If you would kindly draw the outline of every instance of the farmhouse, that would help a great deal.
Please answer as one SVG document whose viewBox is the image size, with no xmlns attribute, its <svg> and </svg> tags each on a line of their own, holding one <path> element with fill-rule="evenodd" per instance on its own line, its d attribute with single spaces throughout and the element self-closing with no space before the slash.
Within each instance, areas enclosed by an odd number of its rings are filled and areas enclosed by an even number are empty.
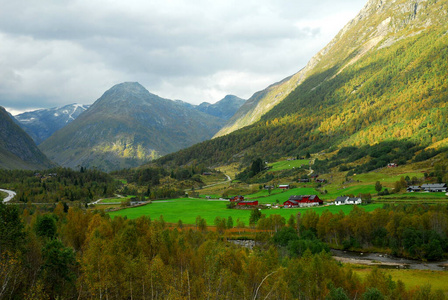
<svg viewBox="0 0 448 300">
<path fill-rule="evenodd" d="M 350 205 L 361 204 L 362 202 L 361 198 L 355 197 L 357 198 L 353 198 L 346 196 L 339 196 L 341 197 L 337 197 L 335 201 L 335 205 Z"/>
<path fill-rule="evenodd" d="M 286 201 L 283 204 L 285 208 L 302 207 L 307 207 L 321 205 L 323 204 L 323 200 L 319 199 L 320 198 L 316 195 L 293 195 Z"/>
<path fill-rule="evenodd" d="M 239 206 L 258 206 L 258 201 L 241 201 L 236 204 Z"/>
<path fill-rule="evenodd" d="M 421 191 L 421 187 L 419 186 L 408 186 L 407 188 L 407 192 L 417 192 Z"/>
<path fill-rule="evenodd" d="M 244 196 L 238 195 L 240 196 L 235 196 L 230 198 L 230 202 L 237 202 L 244 201 Z"/>
<path fill-rule="evenodd" d="M 394 168 L 399 166 L 395 163 L 388 163 L 387 167 L 390 168 Z"/>
<path fill-rule="evenodd" d="M 305 183 L 310 182 L 310 179 L 306 178 L 302 178 L 297 181 L 300 182 Z"/>
<path fill-rule="evenodd" d="M 290 186 L 288 185 L 279 185 L 279 188 L 282 189 L 286 190 L 290 188 Z"/>
<path fill-rule="evenodd" d="M 421 186 L 422 190 L 429 192 L 447 192 L 447 187 L 446 183 L 438 183 L 434 184 L 424 184 Z"/>
</svg>

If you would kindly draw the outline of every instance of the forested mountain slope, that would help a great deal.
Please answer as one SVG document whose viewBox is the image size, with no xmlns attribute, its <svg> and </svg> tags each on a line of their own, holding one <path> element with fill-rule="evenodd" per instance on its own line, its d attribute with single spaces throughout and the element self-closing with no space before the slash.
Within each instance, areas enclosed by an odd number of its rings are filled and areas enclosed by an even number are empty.
<svg viewBox="0 0 448 300">
<path fill-rule="evenodd" d="M 0 169 L 35 169 L 33 170 L 50 168 L 55 166 L 37 147 L 29 136 L 16 124 L 3 107 L 0 107 Z"/>
<path fill-rule="evenodd" d="M 206 163 L 217 164 L 245 156 L 267 155 L 272 156 L 295 155 L 323 150 L 335 146 L 371 144 L 388 140 L 409 140 L 425 146 L 439 147 L 448 144 L 447 119 L 448 80 L 448 0 L 439 1 L 391 0 L 386 1 L 370 0 L 356 18 L 346 25 L 324 50 L 314 57 L 306 79 L 257 122 L 243 129 L 164 158 L 162 162 L 175 161 L 180 164 L 206 156 Z"/>
</svg>

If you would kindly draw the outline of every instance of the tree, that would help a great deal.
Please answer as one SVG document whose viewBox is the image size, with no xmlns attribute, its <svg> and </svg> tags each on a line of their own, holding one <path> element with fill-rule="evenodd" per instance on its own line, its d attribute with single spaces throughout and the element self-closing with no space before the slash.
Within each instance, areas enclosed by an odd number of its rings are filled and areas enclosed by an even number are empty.
<svg viewBox="0 0 448 300">
<path fill-rule="evenodd" d="M 256 208 L 252 210 L 250 215 L 249 222 L 250 225 L 255 225 L 261 217 L 262 215 L 260 210 Z"/>
<path fill-rule="evenodd" d="M 35 226 L 35 231 L 37 235 L 43 237 L 52 238 L 56 236 L 57 231 L 56 222 L 54 218 L 52 216 L 48 215 L 38 216 Z"/>
<path fill-rule="evenodd" d="M 0 254 L 6 250 L 14 251 L 21 245 L 24 239 L 25 235 L 22 222 L 21 222 L 18 210 L 16 206 L 5 205 L 0 202 Z"/>
<path fill-rule="evenodd" d="M 60 296 L 67 291 L 66 285 L 69 284 L 69 288 L 73 288 L 75 279 L 74 266 L 75 268 L 76 262 L 75 255 L 72 249 L 64 246 L 60 240 L 53 239 L 46 244 L 42 251 L 42 255 L 44 262 L 42 269 L 42 276 L 49 294 L 53 296 Z"/>
<path fill-rule="evenodd" d="M 375 189 L 378 193 L 381 192 L 382 188 L 382 184 L 378 181 L 376 181 L 375 185 Z"/>
<path fill-rule="evenodd" d="M 230 215 L 227 220 L 227 227 L 228 229 L 232 229 L 234 225 L 233 219 Z"/>
</svg>

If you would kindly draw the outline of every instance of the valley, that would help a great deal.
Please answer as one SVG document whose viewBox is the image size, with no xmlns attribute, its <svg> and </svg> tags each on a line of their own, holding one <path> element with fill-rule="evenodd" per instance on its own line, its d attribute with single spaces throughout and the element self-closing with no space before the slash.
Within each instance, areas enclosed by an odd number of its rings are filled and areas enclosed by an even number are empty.
<svg viewBox="0 0 448 300">
<path fill-rule="evenodd" d="M 215 103 L 203 102 L 197 105 L 161 97 L 150 92 L 138 82 L 123 82 L 112 85 L 91 105 L 76 104 L 26 112 L 14 117 L 0 106 L 0 212 L 0 299 L 386 299 L 447 299 L 448 219 L 448 0 L 368 0 L 363 9 L 320 51 L 299 71 L 254 93 L 247 101 L 229 94 Z M 144 74 L 143 70 L 155 68 L 162 73 L 177 73 L 176 81 L 168 82 L 158 76 L 142 77 L 158 86 L 172 88 L 194 76 L 187 72 L 197 60 L 183 43 L 168 51 L 153 49 L 157 55 L 187 51 L 192 60 L 190 64 L 167 68 L 155 61 L 134 62 L 127 67 L 126 76 Z M 215 79 L 214 87 L 200 93 L 214 99 L 222 87 L 249 85 L 248 75 L 226 69 L 211 79 L 200 79 L 198 85 Z M 394 262 L 401 259 L 420 265 L 437 266 L 437 270 L 409 270 Z M 257 63 L 259 69 L 271 70 L 262 56 Z M 218 61 L 210 49 L 213 64 L 229 65 L 229 60 Z M 323 33 L 310 28 L 310 38 Z M 255 42 L 259 38 L 247 41 L 240 51 Z M 23 72 L 12 72 L 19 83 Z M 216 43 L 225 31 L 212 37 Z M 197 73 L 205 72 L 210 66 L 203 66 Z M 370 259 L 350 259 L 359 255 Z M 284 54 L 298 49 L 283 49 Z M 308 29 L 295 34 L 307 35 Z M 260 3 L 262 12 L 269 9 Z M 28 104 L 34 99 L 30 92 Z"/>
</svg>

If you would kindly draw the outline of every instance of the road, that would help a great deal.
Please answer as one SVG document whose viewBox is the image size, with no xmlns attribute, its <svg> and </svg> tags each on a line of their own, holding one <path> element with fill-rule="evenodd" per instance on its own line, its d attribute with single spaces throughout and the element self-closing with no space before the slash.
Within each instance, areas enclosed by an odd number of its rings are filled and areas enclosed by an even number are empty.
<svg viewBox="0 0 448 300">
<path fill-rule="evenodd" d="M 3 203 L 6 203 L 13 199 L 16 195 L 16 193 L 15 192 L 10 190 L 0 189 L 1 192 L 4 192 L 8 194 L 8 195 L 4 200 L 3 198 Z"/>
</svg>

